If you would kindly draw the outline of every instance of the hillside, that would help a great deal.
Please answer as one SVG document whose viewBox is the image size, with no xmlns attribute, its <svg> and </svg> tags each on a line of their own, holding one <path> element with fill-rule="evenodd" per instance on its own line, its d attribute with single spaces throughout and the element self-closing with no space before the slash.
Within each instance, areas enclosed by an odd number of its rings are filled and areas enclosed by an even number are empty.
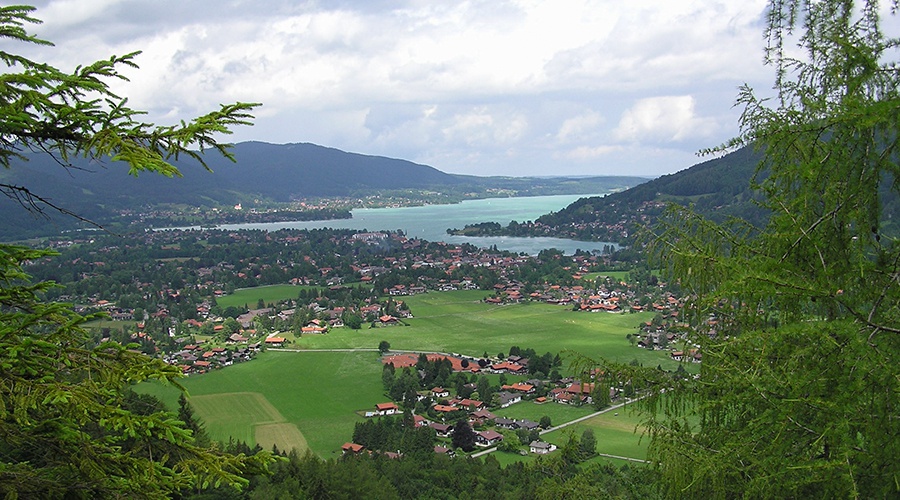
<svg viewBox="0 0 900 500">
<path fill-rule="evenodd" d="M 744 148 L 730 154 L 695 165 L 679 172 L 663 176 L 620 192 L 601 197 L 581 198 L 560 211 L 544 215 L 533 221 L 514 222 L 504 228 L 483 224 L 468 226 L 453 233 L 469 235 L 554 236 L 591 241 L 627 242 L 639 226 L 652 222 L 653 218 L 663 211 L 667 203 L 693 204 L 697 210 L 711 218 L 720 220 L 728 216 L 738 216 L 758 224 L 765 219 L 765 213 L 753 203 L 753 193 L 749 190 L 750 180 L 761 157 L 750 148 Z"/>
<path fill-rule="evenodd" d="M 259 142 L 245 142 L 234 145 L 235 163 L 214 154 L 206 157 L 212 174 L 193 162 L 175 161 L 184 178 L 169 178 L 145 173 L 136 178 L 128 175 L 126 167 L 110 162 L 103 164 L 83 160 L 74 162 L 74 168 L 65 169 L 47 154 L 31 154 L 7 170 L 0 171 L 0 183 L 27 187 L 43 198 L 80 216 L 107 225 L 127 215 L 130 224 L 142 217 L 136 214 L 150 210 L 163 210 L 173 214 L 190 208 L 203 210 L 230 207 L 242 202 L 245 206 L 265 209 L 302 199 L 334 197 L 363 197 L 401 193 L 405 196 L 440 196 L 438 200 L 424 199 L 429 202 L 453 202 L 468 198 L 554 194 L 586 194 L 626 188 L 647 180 L 634 177 L 599 177 L 591 179 L 482 177 L 449 174 L 428 166 L 404 160 L 351 153 L 312 144 L 292 144 L 278 145 Z M 36 217 L 22 209 L 16 200 L 0 197 L 0 210 L 6 222 L 0 230 L 0 241 L 48 234 L 86 226 L 75 219 L 47 210 L 48 218 Z"/>
<path fill-rule="evenodd" d="M 718 223 L 730 217 L 738 217 L 757 226 L 764 224 L 768 213 L 754 201 L 761 195 L 751 189 L 751 180 L 763 156 L 748 146 L 718 158 L 703 162 L 681 171 L 658 178 L 606 196 L 581 198 L 560 211 L 542 215 L 534 221 L 513 222 L 504 228 L 495 223 L 478 223 L 448 232 L 470 236 L 549 236 L 588 241 L 607 241 L 628 244 L 638 229 L 652 223 L 665 210 L 669 203 L 691 206 L 700 214 Z M 889 179 L 881 184 L 882 232 L 893 237 L 900 235 L 900 199 L 889 190 L 893 182 Z"/>
</svg>

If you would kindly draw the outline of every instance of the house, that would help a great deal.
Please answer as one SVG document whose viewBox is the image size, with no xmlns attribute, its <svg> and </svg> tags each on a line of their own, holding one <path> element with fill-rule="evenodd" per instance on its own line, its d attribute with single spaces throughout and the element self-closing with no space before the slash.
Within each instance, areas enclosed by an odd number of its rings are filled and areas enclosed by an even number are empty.
<svg viewBox="0 0 900 500">
<path fill-rule="evenodd" d="M 446 455 L 452 458 L 456 455 L 454 450 L 442 446 L 436 445 L 438 446 L 434 446 L 434 453 L 441 455 Z"/>
<path fill-rule="evenodd" d="M 389 326 L 398 325 L 399 321 L 396 317 L 389 315 L 383 315 L 379 317 L 379 324 L 382 326 Z"/>
<path fill-rule="evenodd" d="M 395 403 L 391 402 L 381 403 L 375 405 L 376 409 L 375 414 L 381 416 L 388 415 L 392 415 L 399 412 L 399 407 Z"/>
<path fill-rule="evenodd" d="M 518 420 L 515 423 L 517 429 L 523 429 L 529 431 L 531 431 L 539 428 L 541 426 L 537 423 L 526 419 Z"/>
<path fill-rule="evenodd" d="M 314 334 L 323 334 L 327 333 L 327 328 L 316 325 L 311 325 L 309 326 L 305 326 L 301 327 L 301 335 Z"/>
<path fill-rule="evenodd" d="M 470 399 L 461 399 L 463 400 L 454 401 L 456 407 L 460 409 L 468 410 L 473 409 L 477 410 L 482 408 L 484 403 L 482 401 Z"/>
<path fill-rule="evenodd" d="M 484 422 L 490 420 L 495 420 L 497 417 L 492 413 L 486 409 L 479 409 L 471 414 L 472 418 L 480 422 Z"/>
<path fill-rule="evenodd" d="M 557 449 L 556 445 L 549 443 L 541 441 L 533 441 L 529 446 L 530 452 L 536 454 L 547 454 Z"/>
<path fill-rule="evenodd" d="M 434 429 L 437 435 L 443 437 L 449 437 L 452 433 L 452 426 L 447 424 L 442 424 L 433 422 L 427 425 L 433 429 Z"/>
<path fill-rule="evenodd" d="M 438 398 L 445 397 L 449 397 L 450 393 L 449 390 L 445 389 L 441 387 L 434 387 L 431 391 L 432 397 Z"/>
<path fill-rule="evenodd" d="M 238 343 L 247 342 L 248 338 L 245 337 L 238 333 L 232 333 L 234 334 L 230 335 L 226 341 L 226 343 Z"/>
<path fill-rule="evenodd" d="M 273 347 L 282 347 L 286 339 L 282 337 L 269 337 L 264 340 L 266 346 Z"/>
<path fill-rule="evenodd" d="M 355 455 L 360 454 L 364 450 L 364 446 L 359 444 L 348 442 L 342 445 L 342 453 L 346 455 L 351 454 Z"/>
<path fill-rule="evenodd" d="M 514 419 L 510 419 L 503 417 L 498 417 L 494 419 L 495 426 L 499 428 L 510 429 L 510 430 L 515 429 L 515 423 L 516 423 Z"/>
<path fill-rule="evenodd" d="M 500 389 L 507 391 L 516 391 L 525 394 L 532 394 L 536 391 L 534 385 L 529 384 L 521 382 L 517 382 L 510 385 L 503 385 Z"/>
<path fill-rule="evenodd" d="M 456 407 L 447 405 L 436 404 L 432 407 L 434 411 L 441 413 L 449 413 L 457 411 L 461 408 Z"/>
<path fill-rule="evenodd" d="M 480 446 L 486 447 L 493 446 L 497 444 L 503 440 L 503 435 L 491 429 L 479 432 L 476 433 L 476 444 Z"/>
<path fill-rule="evenodd" d="M 520 402 L 522 398 L 520 394 L 515 394 L 508 392 L 502 392 L 498 394 L 499 396 L 499 402 L 501 408 L 505 408 L 513 404 Z"/>
</svg>

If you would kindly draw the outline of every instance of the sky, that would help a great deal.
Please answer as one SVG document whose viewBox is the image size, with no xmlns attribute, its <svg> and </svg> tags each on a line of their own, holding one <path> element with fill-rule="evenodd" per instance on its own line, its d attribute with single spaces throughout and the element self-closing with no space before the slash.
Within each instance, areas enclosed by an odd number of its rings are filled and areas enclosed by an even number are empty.
<svg viewBox="0 0 900 500">
<path fill-rule="evenodd" d="M 761 95 L 771 94 L 772 70 L 763 65 L 765 0 L 468 1 L 380 0 L 298 1 L 286 0 L 59 0 L 31 2 L 43 24 L 28 27 L 31 33 L 54 43 L 54 47 L 27 46 L 3 47 L 65 69 L 138 50 L 138 69 L 123 70 L 129 81 L 111 84 L 134 108 L 148 110 L 147 120 L 170 125 L 216 109 L 221 102 L 259 102 L 253 127 L 238 127 L 226 142 L 256 140 L 279 144 L 308 142 L 352 152 L 405 159 L 458 174 L 524 176 L 567 175 L 631 175 L 651 177 L 678 171 L 705 160 L 696 151 L 723 143 L 737 134 L 740 109 L 733 107 L 740 85 L 749 84 Z"/>
</svg>

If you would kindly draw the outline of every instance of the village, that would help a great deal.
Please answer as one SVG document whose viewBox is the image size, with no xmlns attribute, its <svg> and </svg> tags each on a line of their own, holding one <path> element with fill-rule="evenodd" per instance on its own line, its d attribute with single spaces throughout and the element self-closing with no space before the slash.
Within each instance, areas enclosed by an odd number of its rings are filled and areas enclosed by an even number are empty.
<svg viewBox="0 0 900 500">
<path fill-rule="evenodd" d="M 402 326 L 413 314 L 402 299 L 406 296 L 462 290 L 484 290 L 484 302 L 498 307 L 529 301 L 571 308 L 573 312 L 623 314 L 648 310 L 658 314 L 633 335 L 635 346 L 650 349 L 670 349 L 683 334 L 679 329 L 678 316 L 683 300 L 648 273 L 627 281 L 605 277 L 601 271 L 618 265 L 611 256 L 586 253 L 566 256 L 552 250 L 529 256 L 409 238 L 400 232 L 363 232 L 346 230 L 276 231 L 173 230 L 143 233 L 126 242 L 119 238 L 60 239 L 53 242 L 62 257 L 30 263 L 29 272 L 61 283 L 57 299 L 73 302 L 79 312 L 104 314 L 113 320 L 98 339 L 137 343 L 142 351 L 177 365 L 187 374 L 196 374 L 250 359 L 262 349 L 284 347 L 303 335 L 322 335 L 335 328 L 366 329 Z M 292 298 L 223 307 L 217 303 L 241 289 L 286 284 L 297 287 Z"/>
</svg>

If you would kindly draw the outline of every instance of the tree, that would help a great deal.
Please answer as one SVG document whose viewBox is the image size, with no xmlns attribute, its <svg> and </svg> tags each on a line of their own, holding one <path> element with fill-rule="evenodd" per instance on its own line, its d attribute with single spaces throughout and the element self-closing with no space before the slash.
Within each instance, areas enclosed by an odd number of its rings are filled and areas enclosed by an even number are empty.
<svg viewBox="0 0 900 500">
<path fill-rule="evenodd" d="M 395 368 L 393 363 L 387 363 L 383 365 L 382 378 L 383 386 L 386 391 L 390 391 L 394 383 Z"/>
<path fill-rule="evenodd" d="M 473 451 L 476 441 L 476 434 L 466 419 L 461 419 L 453 426 L 452 443 L 453 448 L 460 448 L 467 452 Z"/>
<path fill-rule="evenodd" d="M 199 446 L 184 423 L 166 411 L 131 411 L 125 403 L 131 385 L 151 379 L 174 384 L 181 370 L 110 341 L 93 348 L 84 347 L 87 336 L 81 325 L 95 317 L 76 314 L 65 304 L 40 301 L 39 296 L 54 285 L 48 282 L 30 283 L 20 263 L 50 256 L 50 252 L 0 244 L 0 357 L 5 371 L 0 390 L 0 432 L 3 436 L 0 475 L 0 492 L 6 495 L 29 497 L 84 496 L 98 497 L 125 496 L 165 497 L 181 489 L 222 483 L 238 485 L 246 484 L 240 472 L 265 464 L 265 454 L 250 458 L 219 453 L 215 449 Z"/>
<path fill-rule="evenodd" d="M 592 404 L 595 410 L 602 410 L 610 406 L 611 402 L 609 386 L 605 383 L 598 380 L 594 385 L 591 395 L 592 400 Z"/>
<path fill-rule="evenodd" d="M 522 444 L 517 434 L 513 433 L 504 435 L 504 439 L 498 445 L 497 449 L 502 452 L 517 453 L 521 449 Z"/>
<path fill-rule="evenodd" d="M 670 377 L 682 389 L 648 401 L 652 412 L 650 455 L 670 496 L 829 497 L 885 497 L 898 495 L 900 481 L 898 408 L 900 337 L 900 244 L 890 199 L 900 194 L 898 127 L 900 120 L 900 71 L 890 52 L 900 41 L 883 35 L 878 3 L 835 0 L 773 0 L 769 3 L 766 58 L 776 68 L 775 98 L 761 99 L 748 87 L 742 88 L 737 101 L 742 108 L 741 133 L 723 149 L 754 145 L 765 155 L 753 183 L 771 217 L 760 227 L 739 221 L 716 225 L 684 209 L 673 208 L 656 233 L 651 246 L 659 264 L 695 298 L 687 307 L 703 357 L 700 381 Z M 717 335 L 704 335 L 704 326 L 711 317 L 717 321 Z M 690 411 L 700 414 L 695 426 L 685 418 Z M 803 52 L 789 48 L 794 41 Z"/>
<path fill-rule="evenodd" d="M 592 429 L 588 428 L 583 431 L 579 446 L 579 451 L 583 461 L 592 457 L 596 454 L 596 439 Z"/>
<path fill-rule="evenodd" d="M 112 341 L 89 347 L 84 322 L 97 317 L 75 314 L 69 305 L 41 300 L 53 283 L 32 281 L 22 268 L 24 262 L 47 258 L 52 252 L 0 244 L 0 363 L 4 372 L 0 388 L 0 494 L 6 497 L 93 497 L 170 497 L 185 489 L 201 489 L 222 484 L 240 486 L 248 483 L 240 475 L 261 470 L 269 462 L 266 452 L 249 457 L 224 453 L 199 444 L 186 426 L 174 414 L 135 404 L 128 396 L 132 385 L 151 379 L 175 385 L 181 371 Z M 117 68 L 134 65 L 135 53 L 87 65 L 70 74 L 12 53 L 0 51 L 0 57 L 11 70 L 0 76 L 0 165 L 9 170 L 26 149 L 49 152 L 65 165 L 69 158 L 80 155 L 97 159 L 107 156 L 127 163 L 131 174 L 148 171 L 176 177 L 180 173 L 169 161 L 184 155 L 203 163 L 202 150 L 212 148 L 228 156 L 227 146 L 216 142 L 213 135 L 229 132 L 229 126 L 248 123 L 251 104 L 235 104 L 180 126 L 160 127 L 135 121 L 140 114 L 109 90 L 105 80 L 122 77 Z M 10 41 L 51 45 L 27 33 L 25 26 L 36 21 L 29 6 L 0 6 L 0 36 Z M 46 207 L 68 213 L 26 187 L 3 182 L 0 191 L 39 213 Z"/>
<path fill-rule="evenodd" d="M 389 351 L 391 346 L 389 342 L 385 340 L 381 340 L 378 347 L 380 353 L 383 355 Z"/>
</svg>

